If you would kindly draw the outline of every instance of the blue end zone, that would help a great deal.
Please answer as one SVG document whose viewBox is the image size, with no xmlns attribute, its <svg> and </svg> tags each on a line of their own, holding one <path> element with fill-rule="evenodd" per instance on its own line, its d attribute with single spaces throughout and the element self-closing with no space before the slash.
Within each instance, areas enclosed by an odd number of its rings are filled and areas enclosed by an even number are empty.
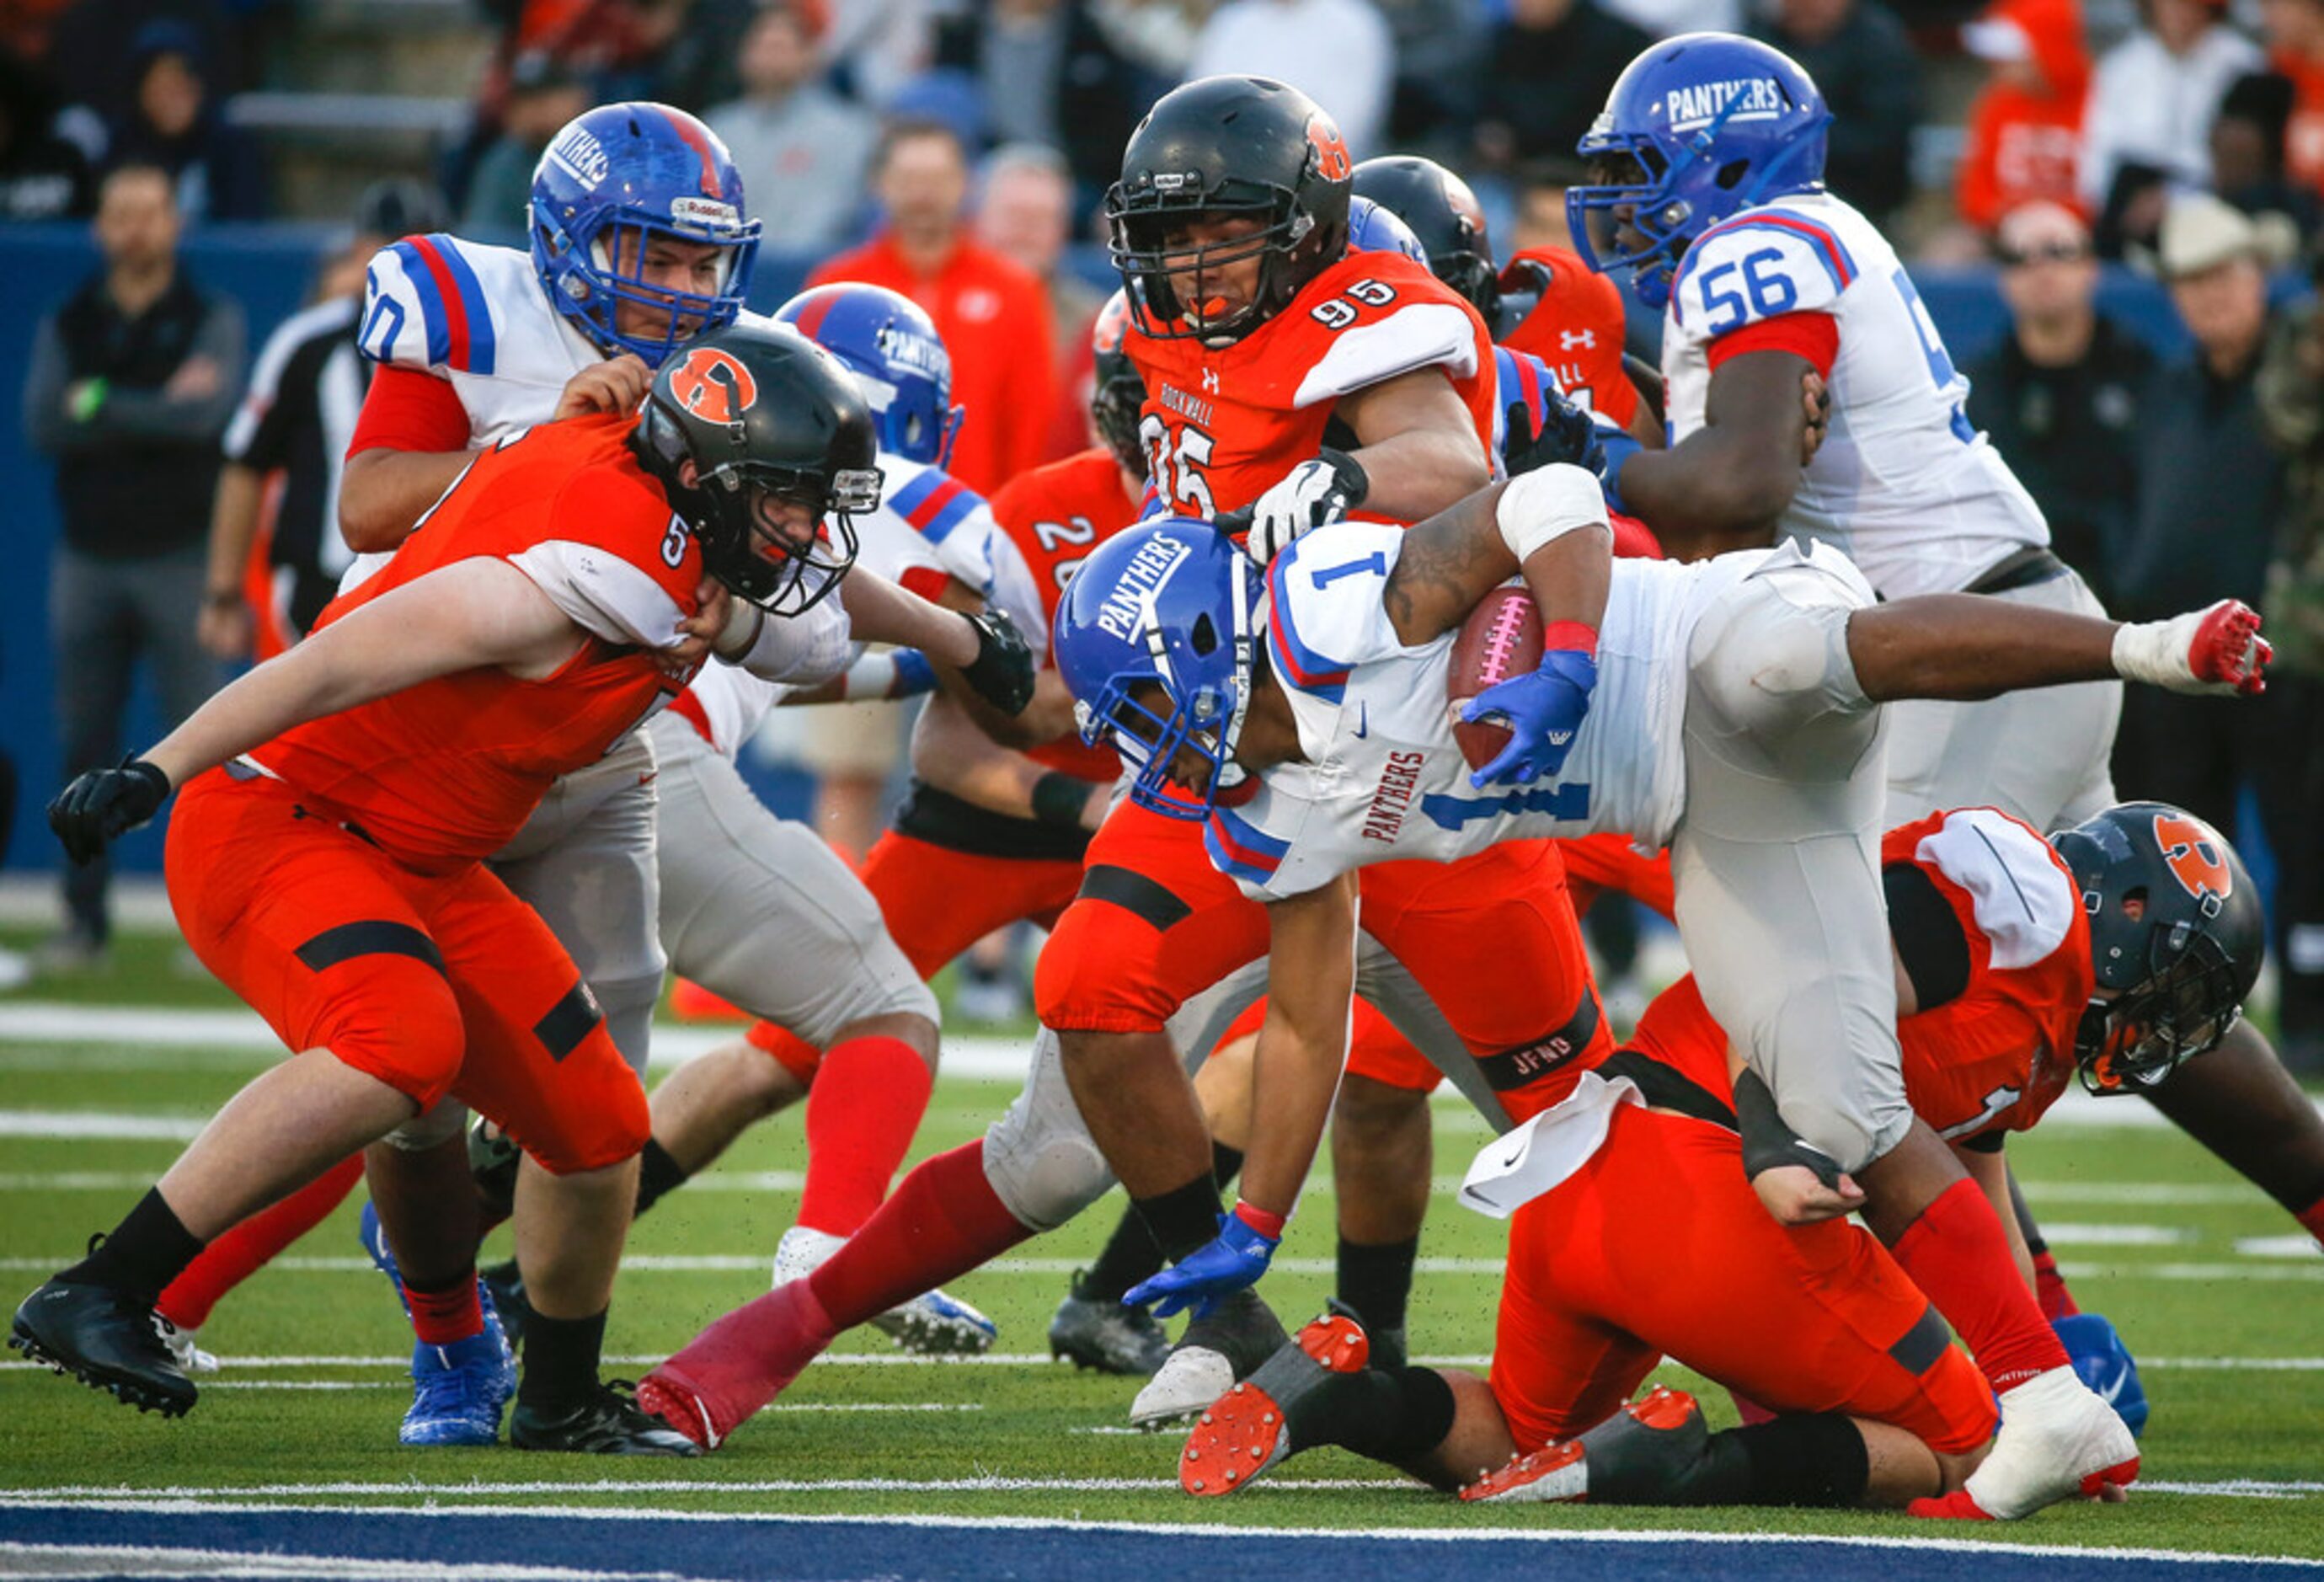
<svg viewBox="0 0 2324 1582">
<path fill-rule="evenodd" d="M 1676 1568 L 1746 1582 L 1827 1582 L 1834 1576 L 1882 1575 L 1886 1582 L 1990 1582 L 1997 1559 L 2038 1553 L 2042 1582 L 2316 1578 L 2318 1565 L 1954 1542 L 1540 1533 L 1368 1536 L 1208 1528 L 1178 1529 L 976 1520 L 753 1517 L 562 1507 L 552 1515 L 455 1510 L 357 1513 L 321 1509 L 166 1511 L 14 1507 L 0 1514 L 0 1574 L 20 1565 L 64 1563 L 30 1551 L 36 1546 L 81 1550 L 69 1573 L 117 1563 L 123 1574 L 190 1576 L 236 1570 L 264 1556 L 271 1574 L 308 1558 L 337 1572 L 350 1561 L 388 1563 L 399 1577 L 508 1571 L 538 1577 L 958 1577 L 1119 1581 L 1123 1577 L 1258 1569 L 1272 1582 L 1347 1582 L 1347 1577 L 1472 1579 L 1508 1567 L 1537 1568 L 1564 1582 L 1628 1582 Z"/>
</svg>

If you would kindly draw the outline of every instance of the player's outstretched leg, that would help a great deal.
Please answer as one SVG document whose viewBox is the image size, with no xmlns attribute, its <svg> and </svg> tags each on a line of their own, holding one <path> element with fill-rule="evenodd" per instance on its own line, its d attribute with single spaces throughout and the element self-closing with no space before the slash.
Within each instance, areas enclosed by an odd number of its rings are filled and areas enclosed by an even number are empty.
<svg viewBox="0 0 2324 1582">
<path fill-rule="evenodd" d="M 1313 1321 L 1243 1382 L 1234 1384 L 1201 1414 L 1179 1459 L 1181 1488 L 1194 1495 L 1222 1495 L 1245 1487 L 1305 1445 L 1307 1438 L 1293 1425 L 1316 1414 L 1314 1398 L 1335 1379 L 1365 1371 L 1370 1349 L 1363 1328 L 1342 1312 L 1332 1312 Z"/>
</svg>

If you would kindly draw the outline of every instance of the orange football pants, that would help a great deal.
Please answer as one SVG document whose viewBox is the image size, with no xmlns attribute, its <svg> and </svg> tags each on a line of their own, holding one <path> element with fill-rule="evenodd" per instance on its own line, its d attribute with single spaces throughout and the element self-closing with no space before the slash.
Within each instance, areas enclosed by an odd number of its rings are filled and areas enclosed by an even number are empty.
<svg viewBox="0 0 2324 1582">
<path fill-rule="evenodd" d="M 1521 1453 L 1589 1429 L 1628 1402 L 1665 1354 L 1774 1411 L 1840 1411 L 1903 1427 L 1941 1453 L 1963 1453 L 1989 1439 L 1997 1417 L 1989 1388 L 1924 1297 L 1869 1233 L 1846 1219 L 1784 1228 L 1766 1213 L 1744 1176 L 1737 1134 L 1710 1121 L 1626 1104 L 1616 1110 L 1606 1140 L 1581 1170 L 1513 1216 L 1490 1382 Z"/>
<path fill-rule="evenodd" d="M 439 874 L 414 872 L 351 828 L 301 804 L 297 791 L 274 780 L 213 769 L 183 789 L 171 825 L 164 862 L 169 892 L 188 943 L 207 967 L 263 1016 L 290 1050 L 320 1050 L 402 1093 L 424 1110 L 449 1092 L 501 1126 L 545 1168 L 562 1174 L 609 1166 L 637 1153 L 650 1134 L 646 1094 L 614 1046 L 576 967 L 539 916 L 480 863 L 462 863 Z"/>
</svg>

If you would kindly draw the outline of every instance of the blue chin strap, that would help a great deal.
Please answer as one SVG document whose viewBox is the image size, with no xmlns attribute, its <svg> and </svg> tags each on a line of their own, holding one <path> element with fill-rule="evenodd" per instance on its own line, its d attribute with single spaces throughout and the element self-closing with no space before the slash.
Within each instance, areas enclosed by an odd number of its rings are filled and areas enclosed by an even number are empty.
<svg viewBox="0 0 2324 1582">
<path fill-rule="evenodd" d="M 1594 273 L 1630 270 L 1633 291 L 1643 304 L 1658 310 L 1666 307 L 1678 263 L 1693 236 L 1709 226 L 1693 226 L 1694 206 L 1677 192 L 1690 170 L 1714 162 L 1717 134 L 1745 103 L 1746 96 L 1736 94 L 1707 125 L 1687 137 L 1660 180 L 1649 185 L 1569 188 L 1566 194 L 1568 227 L 1576 252 Z M 1828 111 L 1752 174 L 1727 214 L 1754 207 L 1766 197 L 1793 190 L 1776 184 L 1832 117 Z M 1612 240 L 1611 210 L 1623 206 L 1632 210 L 1628 224 L 1647 239 L 1644 247 L 1601 257 L 1592 233 L 1591 215 L 1609 210 L 1608 238 Z M 1588 154 L 1627 153 L 1645 171 L 1644 151 L 1662 149 L 1650 134 L 1594 134 L 1584 143 Z"/>
</svg>

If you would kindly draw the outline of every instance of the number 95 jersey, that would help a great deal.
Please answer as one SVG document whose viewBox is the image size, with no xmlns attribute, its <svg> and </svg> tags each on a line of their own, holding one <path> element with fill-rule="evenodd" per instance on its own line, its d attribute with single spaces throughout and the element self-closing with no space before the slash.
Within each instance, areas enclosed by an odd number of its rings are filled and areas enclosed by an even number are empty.
<svg viewBox="0 0 2324 1582">
<path fill-rule="evenodd" d="M 1322 446 L 1354 449 L 1355 437 L 1333 420 L 1340 398 L 1418 368 L 1441 367 L 1473 420 L 1480 452 L 1489 457 L 1495 415 L 1493 345 L 1475 311 L 1419 264 L 1397 254 L 1353 253 L 1308 282 L 1283 310 L 1232 345 L 1213 350 L 1196 338 L 1157 339 L 1130 326 L 1122 346 L 1141 375 L 1147 393 L 1139 427 L 1152 486 L 1167 513 L 1210 517 L 1247 505 Z"/>
<path fill-rule="evenodd" d="M 1671 443 L 1677 444 L 1703 425 L 1711 375 L 1728 357 L 1756 350 L 1790 350 L 1827 369 L 1831 404 L 1829 433 L 1779 524 L 1778 537 L 1795 533 L 1831 544 L 1850 558 L 1883 598 L 1960 590 L 2015 550 L 2049 543 L 2047 524 L 2039 509 L 1985 436 L 1971 428 L 1961 408 L 1968 391 L 1904 269 L 1877 229 L 1849 205 L 1826 194 L 1805 194 L 1740 211 L 1691 245 L 1675 275 L 1667 312 L 1663 357 Z"/>
</svg>

